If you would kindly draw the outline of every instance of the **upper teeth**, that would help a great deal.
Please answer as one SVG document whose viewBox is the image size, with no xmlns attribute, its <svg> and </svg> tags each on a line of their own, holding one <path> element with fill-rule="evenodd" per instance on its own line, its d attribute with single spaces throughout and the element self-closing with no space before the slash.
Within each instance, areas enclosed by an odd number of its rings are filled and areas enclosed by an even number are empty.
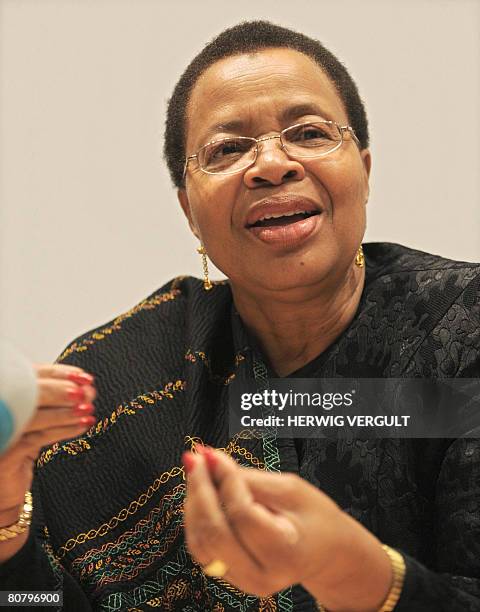
<svg viewBox="0 0 480 612">
<path fill-rule="evenodd" d="M 299 211 L 294 211 L 286 213 L 270 214 L 268 214 L 262 217 L 259 221 L 287 216 L 292 216 L 298 214 L 307 214 L 313 211 L 311 211 L 297 210 Z"/>
</svg>

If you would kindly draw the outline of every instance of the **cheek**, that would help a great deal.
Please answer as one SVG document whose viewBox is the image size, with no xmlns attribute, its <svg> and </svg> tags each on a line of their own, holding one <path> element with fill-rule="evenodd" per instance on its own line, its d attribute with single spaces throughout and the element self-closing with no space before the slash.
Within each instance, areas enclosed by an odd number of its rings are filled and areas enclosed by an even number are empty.
<svg viewBox="0 0 480 612">
<path fill-rule="evenodd" d="M 316 175 L 322 187 L 328 194 L 331 220 L 335 222 L 340 215 L 345 222 L 347 217 L 351 217 L 352 224 L 355 219 L 362 218 L 365 213 L 365 205 L 368 195 L 368 181 L 361 165 L 354 160 L 349 163 L 345 163 L 335 162 L 324 166 Z"/>
<path fill-rule="evenodd" d="M 359 171 L 352 171 L 351 167 L 340 166 L 336 168 L 329 181 L 331 193 L 334 204 L 337 203 L 337 206 L 357 208 L 359 204 L 364 204 L 367 196 L 368 186 L 363 172 Z"/>
<path fill-rule="evenodd" d="M 334 228 L 337 233 L 342 235 L 342 239 L 347 242 L 351 240 L 355 242 L 359 241 L 365 232 L 366 224 L 366 201 L 368 192 L 365 181 L 359 176 L 352 176 L 352 173 L 346 173 L 337 178 L 340 180 L 335 183 L 335 187 L 332 196 L 333 203 L 332 220 Z"/>
<path fill-rule="evenodd" d="M 206 247 L 208 252 L 214 251 L 217 242 L 225 243 L 231 230 L 233 206 L 237 189 L 237 181 L 223 179 L 207 176 L 199 177 L 189 187 L 187 191 L 193 219 L 202 240 Z"/>
<path fill-rule="evenodd" d="M 368 196 L 368 182 L 362 166 L 354 159 L 350 159 L 342 164 L 338 159 L 318 167 L 315 175 L 319 183 L 319 189 L 323 190 L 328 199 L 327 206 L 327 215 L 329 223 L 325 226 L 325 237 L 333 245 L 341 245 L 349 251 L 362 240 L 366 227 L 366 208 L 365 204 Z"/>
</svg>

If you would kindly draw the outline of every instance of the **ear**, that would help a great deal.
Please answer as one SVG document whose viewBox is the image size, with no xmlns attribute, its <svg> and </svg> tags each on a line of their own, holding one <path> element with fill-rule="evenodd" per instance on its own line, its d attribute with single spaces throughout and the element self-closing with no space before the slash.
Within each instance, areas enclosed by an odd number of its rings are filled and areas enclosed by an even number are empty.
<svg viewBox="0 0 480 612">
<path fill-rule="evenodd" d="M 360 153 L 366 173 L 368 179 L 370 175 L 371 165 L 371 154 L 369 150 L 370 149 L 362 149 Z"/>
<path fill-rule="evenodd" d="M 370 192 L 369 179 L 371 167 L 371 155 L 369 149 L 363 149 L 360 153 L 366 177 L 367 185 L 367 198 L 365 204 L 367 204 Z"/>
<path fill-rule="evenodd" d="M 177 196 L 181 206 L 184 213 L 187 218 L 190 228 L 193 234 L 201 241 L 196 225 L 194 221 L 189 202 L 188 197 L 184 188 L 180 188 L 177 192 Z"/>
</svg>

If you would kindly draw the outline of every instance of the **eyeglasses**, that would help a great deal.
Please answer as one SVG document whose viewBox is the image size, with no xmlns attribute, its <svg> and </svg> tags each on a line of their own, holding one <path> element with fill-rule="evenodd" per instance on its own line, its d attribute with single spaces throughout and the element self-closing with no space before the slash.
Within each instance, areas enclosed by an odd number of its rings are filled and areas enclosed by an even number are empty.
<svg viewBox="0 0 480 612">
<path fill-rule="evenodd" d="M 258 139 L 250 137 L 229 137 L 210 142 L 200 148 L 197 153 L 186 157 L 184 167 L 183 178 L 185 178 L 189 161 L 196 158 L 200 168 L 204 173 L 228 175 L 242 171 L 254 164 L 257 158 L 259 149 L 259 143 L 274 139 L 279 139 L 282 148 L 290 158 L 314 158 L 327 155 L 338 149 L 344 141 L 344 133 L 349 132 L 356 143 L 360 144 L 351 126 L 339 126 L 335 121 L 318 121 L 309 123 L 296 124 L 283 130 L 277 135 L 263 137 Z"/>
</svg>

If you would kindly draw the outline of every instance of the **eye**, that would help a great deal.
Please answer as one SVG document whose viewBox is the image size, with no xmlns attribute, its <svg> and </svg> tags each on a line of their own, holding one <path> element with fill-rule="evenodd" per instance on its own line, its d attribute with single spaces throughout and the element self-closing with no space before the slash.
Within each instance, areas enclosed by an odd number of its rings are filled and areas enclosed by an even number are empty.
<svg viewBox="0 0 480 612">
<path fill-rule="evenodd" d="M 230 141 L 218 144 L 213 147 L 211 151 L 211 158 L 215 159 L 216 158 L 220 158 L 237 153 L 238 149 L 237 145 L 235 141 Z"/>
<path fill-rule="evenodd" d="M 254 142 L 247 138 L 232 138 L 214 142 L 203 148 L 201 155 L 201 161 L 205 167 L 215 166 L 233 163 L 251 150 Z"/>
<path fill-rule="evenodd" d="M 320 144 L 333 139 L 332 131 L 330 127 L 327 123 L 325 126 L 321 125 L 305 125 L 297 127 L 287 134 L 287 137 L 290 142 L 298 144 L 304 144 L 307 146 L 315 146 L 315 144 Z"/>
<path fill-rule="evenodd" d="M 328 134 L 323 130 L 319 128 L 313 127 L 309 127 L 311 128 L 305 128 L 302 132 L 301 136 L 302 136 L 304 140 L 323 138 L 328 137 Z"/>
</svg>

